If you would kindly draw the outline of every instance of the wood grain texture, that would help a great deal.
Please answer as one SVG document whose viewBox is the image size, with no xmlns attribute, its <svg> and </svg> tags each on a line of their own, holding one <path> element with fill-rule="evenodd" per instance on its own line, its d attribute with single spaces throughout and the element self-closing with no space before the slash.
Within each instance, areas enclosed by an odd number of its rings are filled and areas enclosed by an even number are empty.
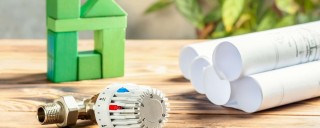
<svg viewBox="0 0 320 128">
<path fill-rule="evenodd" d="M 250 127 L 254 128 L 285 127 L 309 127 L 320 128 L 320 98 L 316 98 L 252 114 L 247 114 L 237 110 L 222 107 L 211 104 L 204 96 L 196 93 L 188 81 L 183 78 L 179 70 L 177 57 L 182 46 L 190 43 L 199 42 L 190 40 L 163 41 L 142 41 L 138 40 L 132 41 L 127 41 L 126 54 L 126 72 L 125 77 L 118 78 L 72 82 L 57 84 L 51 83 L 46 80 L 46 40 L 0 40 L 0 128 L 9 128 L 22 127 L 26 128 L 49 127 L 57 127 L 54 125 L 42 126 L 38 124 L 35 113 L 37 105 L 49 102 L 58 97 L 64 95 L 73 95 L 80 99 L 88 97 L 101 91 L 106 85 L 116 82 L 130 82 L 144 85 L 148 85 L 161 90 L 165 92 L 169 98 L 171 109 L 169 120 L 166 127 L 170 128 L 199 127 Z M 80 41 L 79 50 L 93 50 L 93 41 L 88 40 L 86 41 Z M 96 128 L 97 126 L 87 121 L 80 121 L 77 127 Z"/>
</svg>

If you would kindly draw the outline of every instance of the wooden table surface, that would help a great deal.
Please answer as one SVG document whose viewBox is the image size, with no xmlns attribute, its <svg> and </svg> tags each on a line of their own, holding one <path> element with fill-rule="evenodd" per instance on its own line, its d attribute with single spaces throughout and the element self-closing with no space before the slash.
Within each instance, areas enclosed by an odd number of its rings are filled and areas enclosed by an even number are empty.
<svg viewBox="0 0 320 128">
<path fill-rule="evenodd" d="M 94 94 L 98 93 L 107 85 L 114 82 L 133 83 L 144 85 L 148 85 L 161 90 L 168 96 L 171 106 L 169 121 L 166 125 L 167 128 L 176 127 L 251 127 L 257 128 L 268 127 L 295 127 L 299 128 L 304 127 L 309 127 L 320 128 L 320 98 L 316 98 L 272 109 L 252 114 L 248 114 L 237 110 L 222 107 L 211 104 L 204 95 L 196 93 L 189 82 L 182 77 L 178 65 L 178 56 L 181 46 L 200 41 L 184 40 L 169 41 L 163 40 L 131 40 L 127 41 L 126 54 L 126 73 L 125 77 L 109 79 L 93 80 L 55 84 L 46 80 L 46 40 L 0 40 L 0 128 L 10 128 L 15 127 L 22 128 L 50 127 L 55 128 L 55 125 L 42 126 L 37 122 L 35 110 L 37 106 L 46 102 L 50 102 L 54 99 L 64 95 L 73 95 L 79 99 L 92 96 Z M 79 50 L 89 50 L 94 48 L 91 40 L 81 40 L 79 46 Z M 77 127 L 98 127 L 87 121 L 80 121 Z"/>
</svg>

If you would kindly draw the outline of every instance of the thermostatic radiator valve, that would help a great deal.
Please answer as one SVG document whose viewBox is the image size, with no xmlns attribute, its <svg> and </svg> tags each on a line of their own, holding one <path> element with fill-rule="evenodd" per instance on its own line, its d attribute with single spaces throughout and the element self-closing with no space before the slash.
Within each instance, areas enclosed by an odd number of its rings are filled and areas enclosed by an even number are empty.
<svg viewBox="0 0 320 128">
<path fill-rule="evenodd" d="M 168 107 L 168 100 L 162 92 L 156 89 L 151 88 L 146 86 L 140 86 L 132 84 L 112 84 L 104 89 L 102 92 L 96 95 L 89 99 L 85 99 L 82 101 L 76 101 L 73 96 L 63 96 L 51 103 L 39 106 L 37 112 L 37 116 L 38 120 L 42 125 L 51 124 L 55 124 L 59 127 L 75 126 L 78 119 L 86 120 L 90 120 L 98 124 L 100 128 L 161 128 L 167 120 L 169 108 Z"/>
</svg>

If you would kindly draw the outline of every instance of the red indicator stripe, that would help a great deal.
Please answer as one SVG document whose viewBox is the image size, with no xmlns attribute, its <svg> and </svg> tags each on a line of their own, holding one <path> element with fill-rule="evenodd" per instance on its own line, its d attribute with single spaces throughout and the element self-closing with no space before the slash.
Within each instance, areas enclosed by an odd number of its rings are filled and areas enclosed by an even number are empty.
<svg viewBox="0 0 320 128">
<path fill-rule="evenodd" d="M 118 110 L 123 108 L 121 106 L 113 105 L 109 105 L 109 110 Z"/>
</svg>

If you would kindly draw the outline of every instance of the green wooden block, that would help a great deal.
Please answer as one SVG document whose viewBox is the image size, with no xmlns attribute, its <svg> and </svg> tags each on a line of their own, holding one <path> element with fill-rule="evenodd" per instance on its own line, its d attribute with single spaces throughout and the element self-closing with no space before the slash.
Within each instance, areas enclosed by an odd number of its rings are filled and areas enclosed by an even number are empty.
<svg viewBox="0 0 320 128">
<path fill-rule="evenodd" d="M 95 47 L 95 50 L 99 52 L 102 56 L 102 77 L 105 78 L 119 77 L 124 75 L 124 65 L 125 35 L 125 29 L 105 29 L 103 30 L 99 30 L 94 32 Z"/>
<path fill-rule="evenodd" d="M 81 7 L 80 0 L 46 0 L 47 10 L 48 45 L 48 79 L 54 82 L 62 82 L 88 79 L 92 79 L 123 76 L 124 72 L 124 53 L 125 29 L 127 26 L 127 19 L 125 11 L 122 10 L 114 0 L 89 0 Z M 95 32 L 95 45 L 96 53 L 81 52 L 78 57 L 77 49 L 78 33 L 75 31 L 82 31 L 84 30 L 99 30 Z M 79 18 L 81 14 L 83 18 Z"/>
<path fill-rule="evenodd" d="M 113 0 L 87 0 L 87 1 L 81 8 L 81 17 L 89 18 L 94 17 L 99 17 L 116 16 L 123 16 L 127 15 L 125 11 Z"/>
<path fill-rule="evenodd" d="M 47 54 L 47 55 L 47 78 L 51 81 L 53 81 L 55 76 L 54 75 L 55 71 L 54 73 L 54 58 L 48 55 L 50 54 Z"/>
<path fill-rule="evenodd" d="M 82 80 L 97 79 L 101 78 L 101 55 L 98 53 L 91 51 L 88 51 L 84 52 L 80 52 L 78 56 L 78 80 Z"/>
<path fill-rule="evenodd" d="M 47 17 L 50 17 L 56 19 L 68 19 L 79 18 L 80 16 L 80 11 L 81 5 L 80 0 L 46 0 L 47 12 Z"/>
<path fill-rule="evenodd" d="M 48 43 L 47 47 L 48 53 L 47 52 L 48 58 L 48 79 L 54 82 L 62 82 L 73 81 L 77 80 L 77 47 L 78 33 L 76 32 L 66 32 L 58 33 L 50 31 L 48 31 Z"/>
<path fill-rule="evenodd" d="M 81 18 L 73 19 L 57 20 L 50 18 L 47 19 L 47 25 L 48 29 L 49 29 L 56 32 L 77 31 L 90 30 L 100 30 L 110 28 L 126 28 L 127 26 L 127 17 L 125 16 L 118 16 L 114 17 L 110 17 L 94 18 Z"/>
</svg>

